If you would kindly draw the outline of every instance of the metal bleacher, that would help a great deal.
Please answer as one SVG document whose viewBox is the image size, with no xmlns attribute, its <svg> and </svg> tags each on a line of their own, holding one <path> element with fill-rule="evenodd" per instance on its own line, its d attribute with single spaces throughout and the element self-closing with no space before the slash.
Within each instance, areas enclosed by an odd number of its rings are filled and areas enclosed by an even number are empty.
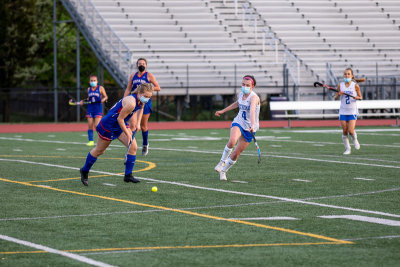
<svg viewBox="0 0 400 267">
<path fill-rule="evenodd" d="M 253 74 L 257 79 L 259 93 L 281 93 L 277 87 L 283 84 L 282 67 L 288 52 L 297 61 L 301 63 L 297 74 L 299 85 L 309 85 L 317 79 L 324 80 L 327 72 L 325 63 L 329 62 L 334 73 L 340 76 L 346 67 L 353 67 L 356 76 L 375 76 L 377 63 L 380 72 L 389 75 L 400 75 L 400 1 L 396 0 L 375 1 L 371 0 L 189 0 L 61 0 L 86 38 L 99 58 L 107 65 L 110 72 L 122 86 L 126 85 L 130 73 L 135 71 L 136 58 L 145 57 L 148 61 L 148 70 L 154 73 L 162 88 L 161 94 L 177 95 L 190 94 L 232 94 L 239 85 L 241 76 L 245 74 Z M 270 45 L 265 47 L 261 42 L 279 40 L 275 53 Z M 255 22 L 243 19 L 246 9 L 251 11 Z M 266 31 L 270 37 L 265 38 Z"/>
</svg>

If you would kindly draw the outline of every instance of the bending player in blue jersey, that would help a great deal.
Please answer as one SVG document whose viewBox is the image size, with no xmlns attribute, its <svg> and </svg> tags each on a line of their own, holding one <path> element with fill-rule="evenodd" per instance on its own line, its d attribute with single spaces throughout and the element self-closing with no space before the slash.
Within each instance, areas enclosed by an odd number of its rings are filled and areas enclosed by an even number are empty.
<svg viewBox="0 0 400 267">
<path fill-rule="evenodd" d="M 339 115 L 341 123 L 343 133 L 342 134 L 342 138 L 345 148 L 344 155 L 347 155 L 351 153 L 351 148 L 349 140 L 348 135 L 350 135 L 353 141 L 355 149 L 358 150 L 360 149 L 360 145 L 358 141 L 357 136 L 355 129 L 358 112 L 357 104 L 356 100 L 361 100 L 362 98 L 360 88 L 354 76 L 352 68 L 347 68 L 344 72 L 344 82 L 342 82 L 337 86 L 338 91 L 334 98 L 336 100 L 340 98 L 341 103 L 339 111 Z M 353 96 L 355 98 L 351 98 L 349 95 Z"/>
<path fill-rule="evenodd" d="M 107 101 L 108 97 L 105 90 L 103 86 L 98 85 L 97 75 L 90 75 L 90 86 L 88 89 L 88 96 L 87 100 L 91 103 L 87 105 L 87 110 L 86 117 L 88 121 L 88 137 L 89 141 L 86 146 L 94 146 L 93 131 L 97 126 L 102 117 L 103 113 L 103 108 L 101 104 Z M 83 104 L 83 100 L 81 100 L 81 105 Z"/>
<path fill-rule="evenodd" d="M 220 161 L 214 169 L 220 174 L 220 180 L 227 180 L 226 173 L 236 162 L 239 156 L 245 149 L 253 139 L 251 132 L 255 133 L 259 128 L 260 99 L 253 90 L 256 85 L 256 81 L 254 77 L 250 75 L 243 76 L 241 91 L 238 96 L 238 100 L 222 110 L 216 111 L 215 115 L 219 117 L 224 113 L 234 109 L 239 108 L 239 112 L 233 121 L 231 128 L 229 141 L 225 147 Z M 235 150 L 232 149 L 236 144 L 237 143 Z"/>
<path fill-rule="evenodd" d="M 146 71 L 147 65 L 147 60 L 144 58 L 139 58 L 136 63 L 138 71 L 130 76 L 128 84 L 124 94 L 124 96 L 128 96 L 133 91 L 137 88 L 138 85 L 145 83 L 152 83 L 154 91 L 160 91 L 161 89 L 156 79 L 152 73 Z M 150 116 L 152 112 L 152 105 L 151 100 L 145 104 L 142 118 L 140 122 L 142 134 L 143 141 L 142 148 L 142 155 L 147 155 L 149 147 L 148 137 L 149 133 L 148 128 L 148 121 Z M 133 117 L 130 125 L 135 125 L 134 119 Z"/>
<path fill-rule="evenodd" d="M 139 123 L 143 112 L 144 105 L 148 102 L 152 95 L 153 89 L 151 84 L 140 84 L 133 93 L 134 94 L 125 97 L 115 104 L 109 111 L 107 115 L 103 117 L 96 128 L 99 136 L 96 147 L 94 148 L 88 153 L 85 164 L 80 170 L 82 183 L 86 186 L 88 186 L 88 174 L 91 168 L 99 156 L 103 154 L 112 141 L 112 140 L 117 139 L 127 147 L 128 147 L 131 140 L 132 142 L 126 158 L 124 181 L 136 183 L 140 181 L 132 176 L 133 170 L 136 159 L 137 143 L 134 137 L 137 129 L 140 129 L 140 124 L 136 124 L 136 129 L 128 130 L 128 123 L 131 118 L 136 113 L 137 120 Z"/>
</svg>

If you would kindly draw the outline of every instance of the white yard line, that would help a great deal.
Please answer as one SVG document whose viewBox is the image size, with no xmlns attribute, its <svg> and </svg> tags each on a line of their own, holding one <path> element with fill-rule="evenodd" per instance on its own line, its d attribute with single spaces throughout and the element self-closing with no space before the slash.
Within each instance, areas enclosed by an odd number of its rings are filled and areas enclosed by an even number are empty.
<svg viewBox="0 0 400 267">
<path fill-rule="evenodd" d="M 242 220 L 246 221 L 263 220 L 299 220 L 298 218 L 290 217 L 252 217 L 250 218 L 229 218 L 229 220 Z"/>
<path fill-rule="evenodd" d="M 29 247 L 30 247 L 41 250 L 51 253 L 63 256 L 81 262 L 94 266 L 105 267 L 113 267 L 113 265 L 111 265 L 98 261 L 79 255 L 67 252 L 62 251 L 48 247 L 30 242 L 3 235 L 0 235 L 0 239 L 15 243 Z"/>
<path fill-rule="evenodd" d="M 309 183 L 307 182 L 312 182 L 310 180 L 298 179 L 293 179 L 293 181 L 305 182 Z"/>
<path fill-rule="evenodd" d="M 353 179 L 359 180 L 372 181 L 376 180 L 375 179 L 363 178 L 355 178 Z"/>
<path fill-rule="evenodd" d="M 391 236 L 386 236 L 370 237 L 357 238 L 347 239 L 342 239 L 340 240 L 353 241 L 363 240 L 374 239 L 389 239 L 400 238 L 400 235 L 393 235 Z"/>
<path fill-rule="evenodd" d="M 229 190 L 199 186 L 168 181 L 160 180 L 150 178 L 140 177 L 136 177 L 139 179 L 156 182 L 169 184 L 198 189 L 203 190 L 219 192 L 239 195 L 271 199 L 280 200 L 293 203 L 308 205 L 316 206 L 335 209 L 347 210 L 359 212 L 364 213 L 380 215 L 392 217 L 396 217 L 400 218 L 400 215 L 376 211 L 339 206 L 320 203 L 287 198 L 267 195 L 249 193 Z M 74 170 L 79 170 L 79 168 L 60 165 L 56 165 L 44 163 L 27 161 L 23 160 L 7 159 L 1 159 L 0 157 L 0 161 L 18 162 L 41 165 L 52 167 L 56 167 Z M 91 173 L 97 173 L 110 175 L 115 176 L 124 176 L 120 174 L 100 171 L 92 170 Z"/>
<path fill-rule="evenodd" d="M 319 218 L 332 219 L 345 219 L 357 221 L 366 222 L 372 223 L 385 225 L 392 226 L 400 226 L 400 221 L 395 220 L 383 219 L 379 218 L 371 217 L 356 215 L 329 215 L 327 216 L 318 216 Z"/>
</svg>

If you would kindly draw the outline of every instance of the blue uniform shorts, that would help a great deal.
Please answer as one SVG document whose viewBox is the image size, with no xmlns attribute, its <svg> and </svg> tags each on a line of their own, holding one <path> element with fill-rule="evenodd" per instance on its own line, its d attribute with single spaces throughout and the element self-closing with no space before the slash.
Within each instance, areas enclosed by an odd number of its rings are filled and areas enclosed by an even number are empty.
<svg viewBox="0 0 400 267">
<path fill-rule="evenodd" d="M 151 99 L 145 104 L 143 112 L 143 115 L 150 114 L 152 113 L 152 104 Z"/>
<path fill-rule="evenodd" d="M 252 134 L 248 131 L 244 130 L 238 123 L 232 123 L 231 128 L 235 127 L 235 126 L 239 127 L 240 130 L 246 142 L 251 143 L 253 139 Z"/>
<path fill-rule="evenodd" d="M 111 141 L 117 139 L 122 133 L 123 132 L 122 129 L 106 129 L 101 123 L 101 121 L 100 121 L 96 128 L 97 134 L 98 132 L 99 137 L 105 140 Z M 129 127 L 128 125 L 127 127 Z"/>
<path fill-rule="evenodd" d="M 95 118 L 102 117 L 103 113 L 102 111 L 102 107 L 101 103 L 100 105 L 89 104 L 87 108 L 86 118 Z"/>
<path fill-rule="evenodd" d="M 357 120 L 357 115 L 353 114 L 355 115 L 340 115 L 340 121 L 345 121 L 347 122 L 353 120 Z"/>
</svg>

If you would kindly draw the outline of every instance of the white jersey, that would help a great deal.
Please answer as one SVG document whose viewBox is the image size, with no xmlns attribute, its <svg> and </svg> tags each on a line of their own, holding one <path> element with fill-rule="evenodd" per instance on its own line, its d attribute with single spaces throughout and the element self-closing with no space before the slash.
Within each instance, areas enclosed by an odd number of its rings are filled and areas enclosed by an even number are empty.
<svg viewBox="0 0 400 267">
<path fill-rule="evenodd" d="M 339 111 L 340 116 L 341 115 L 357 115 L 358 111 L 357 104 L 355 99 L 349 96 L 345 95 L 341 95 L 340 98 L 341 103 Z M 352 81 L 351 82 L 349 86 L 350 87 L 346 87 L 344 82 L 341 82 L 339 87 L 340 91 L 353 96 L 357 96 L 357 91 L 356 93 L 355 87 L 356 83 Z"/>
<path fill-rule="evenodd" d="M 249 131 L 250 127 L 251 127 L 250 112 L 251 99 L 253 95 L 254 95 L 258 97 L 256 93 L 252 92 L 250 94 L 245 100 L 241 99 L 243 98 L 243 93 L 241 92 L 238 97 L 239 111 L 238 115 L 234 118 L 233 123 L 236 123 L 240 125 L 244 130 Z M 256 106 L 255 115 L 255 120 L 254 131 L 257 131 L 259 128 L 259 119 L 260 107 L 260 103 Z"/>
</svg>

